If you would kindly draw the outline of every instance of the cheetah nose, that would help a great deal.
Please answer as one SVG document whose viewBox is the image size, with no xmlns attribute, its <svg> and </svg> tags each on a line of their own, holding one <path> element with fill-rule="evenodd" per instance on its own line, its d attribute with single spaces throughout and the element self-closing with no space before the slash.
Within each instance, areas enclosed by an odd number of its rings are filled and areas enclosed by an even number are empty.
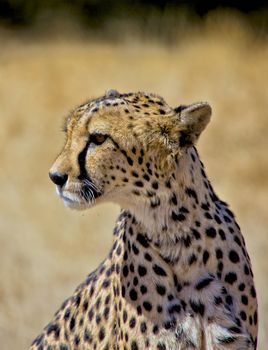
<svg viewBox="0 0 268 350">
<path fill-rule="evenodd" d="M 67 174 L 63 174 L 56 172 L 49 172 L 49 176 L 52 181 L 57 185 L 61 187 L 67 182 L 68 176 Z"/>
</svg>

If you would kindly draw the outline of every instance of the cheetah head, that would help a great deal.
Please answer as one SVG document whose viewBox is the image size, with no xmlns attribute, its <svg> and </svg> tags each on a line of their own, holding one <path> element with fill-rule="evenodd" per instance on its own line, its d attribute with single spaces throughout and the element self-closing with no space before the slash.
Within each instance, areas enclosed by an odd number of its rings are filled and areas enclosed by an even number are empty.
<svg viewBox="0 0 268 350">
<path fill-rule="evenodd" d="M 75 209 L 85 209 L 95 204 L 107 201 L 113 201 L 124 207 L 130 205 L 140 205 L 144 201 L 153 200 L 157 191 L 161 191 L 161 183 L 167 182 L 178 159 L 184 155 L 187 149 L 193 145 L 210 120 L 211 108 L 207 103 L 200 103 L 172 108 L 160 97 L 154 94 L 138 93 L 121 94 L 114 90 L 109 90 L 104 96 L 87 102 L 74 110 L 66 119 L 66 141 L 64 146 L 49 172 L 49 176 L 56 186 L 57 193 L 68 207 Z"/>
</svg>

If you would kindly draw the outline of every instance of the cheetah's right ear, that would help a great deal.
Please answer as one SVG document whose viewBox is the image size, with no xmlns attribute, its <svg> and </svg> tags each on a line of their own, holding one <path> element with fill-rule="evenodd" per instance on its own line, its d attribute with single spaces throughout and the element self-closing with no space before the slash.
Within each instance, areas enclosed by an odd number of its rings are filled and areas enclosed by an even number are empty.
<svg viewBox="0 0 268 350">
<path fill-rule="evenodd" d="M 188 147 L 193 145 L 197 140 L 201 133 L 206 127 L 210 120 L 212 110 L 209 104 L 205 102 L 200 102 L 187 106 L 180 106 L 174 109 L 176 113 L 177 111 L 180 122 L 182 129 L 180 133 L 180 139 L 179 141 L 180 147 Z"/>
</svg>

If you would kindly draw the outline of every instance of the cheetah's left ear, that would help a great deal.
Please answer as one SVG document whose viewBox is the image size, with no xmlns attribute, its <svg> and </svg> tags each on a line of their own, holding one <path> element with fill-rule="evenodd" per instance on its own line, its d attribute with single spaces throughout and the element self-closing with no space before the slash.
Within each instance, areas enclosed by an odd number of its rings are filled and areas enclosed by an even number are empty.
<svg viewBox="0 0 268 350">
<path fill-rule="evenodd" d="M 206 127 L 210 120 L 212 110 L 209 104 L 205 102 L 200 102 L 187 106 L 180 106 L 174 109 L 176 113 L 177 111 L 180 122 L 182 129 L 180 133 L 180 138 L 179 142 L 181 147 L 188 147 L 193 145 L 197 140 L 201 133 Z"/>
</svg>

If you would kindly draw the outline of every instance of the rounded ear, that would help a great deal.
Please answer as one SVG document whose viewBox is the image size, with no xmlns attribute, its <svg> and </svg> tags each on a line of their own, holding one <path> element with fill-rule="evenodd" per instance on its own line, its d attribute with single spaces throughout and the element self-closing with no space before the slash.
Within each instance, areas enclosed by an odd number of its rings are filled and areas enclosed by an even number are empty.
<svg viewBox="0 0 268 350">
<path fill-rule="evenodd" d="M 180 137 L 179 142 L 180 147 L 189 147 L 193 145 L 197 140 L 202 132 L 210 121 L 212 110 L 209 104 L 205 102 L 199 102 L 188 106 L 180 106 L 174 109 L 178 116 L 182 129 L 180 133 Z"/>
</svg>

